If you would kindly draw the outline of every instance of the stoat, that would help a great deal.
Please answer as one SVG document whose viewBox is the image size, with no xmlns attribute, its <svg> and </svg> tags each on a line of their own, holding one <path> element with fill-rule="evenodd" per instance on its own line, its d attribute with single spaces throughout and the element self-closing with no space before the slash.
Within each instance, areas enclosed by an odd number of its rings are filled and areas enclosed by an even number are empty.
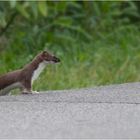
<svg viewBox="0 0 140 140">
<path fill-rule="evenodd" d="M 11 90 L 16 88 L 20 88 L 23 94 L 33 93 L 32 89 L 32 85 L 35 79 L 36 80 L 40 74 L 44 69 L 48 63 L 55 63 L 60 62 L 60 59 L 51 54 L 46 51 L 42 51 L 44 52 L 39 53 L 30 63 L 26 65 L 21 69 L 10 72 L 1 76 L 0 77 L 0 95 L 4 95 L 8 94 Z"/>
</svg>

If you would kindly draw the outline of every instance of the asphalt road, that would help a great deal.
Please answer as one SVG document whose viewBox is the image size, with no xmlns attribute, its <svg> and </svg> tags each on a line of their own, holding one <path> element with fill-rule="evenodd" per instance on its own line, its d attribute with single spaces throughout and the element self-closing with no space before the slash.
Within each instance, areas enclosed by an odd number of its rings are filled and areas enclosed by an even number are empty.
<svg viewBox="0 0 140 140">
<path fill-rule="evenodd" d="M 103 86 L 95 88 L 75 90 L 53 91 L 42 92 L 39 94 L 29 95 L 7 96 L 0 96 L 0 138 L 51 138 L 114 138 L 129 138 L 133 139 L 136 138 L 140 138 L 140 83 L 134 83 L 130 84 L 115 85 L 107 86 Z"/>
</svg>

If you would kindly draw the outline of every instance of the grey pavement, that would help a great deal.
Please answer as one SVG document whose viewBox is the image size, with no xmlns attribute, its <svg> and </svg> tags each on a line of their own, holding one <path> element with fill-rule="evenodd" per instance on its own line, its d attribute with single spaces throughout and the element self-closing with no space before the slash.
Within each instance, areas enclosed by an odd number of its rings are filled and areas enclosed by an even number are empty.
<svg viewBox="0 0 140 140">
<path fill-rule="evenodd" d="M 86 89 L 64 90 L 40 92 L 40 94 L 27 95 L 7 96 L 0 96 L 0 138 L 51 138 L 107 138 L 105 139 L 112 138 L 112 139 L 119 138 L 129 138 L 133 139 L 136 138 L 140 138 L 140 83 L 130 83 L 126 84 L 105 86 L 93 88 Z"/>
</svg>

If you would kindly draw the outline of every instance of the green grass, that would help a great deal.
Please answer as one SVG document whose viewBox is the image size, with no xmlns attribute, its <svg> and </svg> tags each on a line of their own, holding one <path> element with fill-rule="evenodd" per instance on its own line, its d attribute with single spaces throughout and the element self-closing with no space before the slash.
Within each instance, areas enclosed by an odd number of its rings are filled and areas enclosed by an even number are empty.
<svg viewBox="0 0 140 140">
<path fill-rule="evenodd" d="M 140 38 L 140 33 L 137 28 L 132 26 L 123 28 L 121 26 L 119 29 L 115 30 L 110 33 L 102 33 L 102 35 L 97 37 L 93 35 L 93 39 L 89 41 L 83 41 L 83 39 L 64 40 L 58 44 L 55 41 L 55 44 L 49 44 L 45 45 L 49 48 L 49 50 L 61 58 L 61 63 L 56 65 L 49 65 L 41 75 L 34 85 L 34 89 L 39 90 L 44 90 L 67 89 L 88 87 L 93 87 L 99 85 L 115 84 L 119 83 L 132 82 L 140 81 L 140 41 L 139 36 Z M 16 42 L 12 42 L 11 47 L 8 47 L 1 55 L 0 65 L 1 69 L 0 68 L 0 73 L 4 73 L 21 67 L 28 62 L 29 62 L 38 51 L 41 50 L 41 46 L 34 49 L 31 54 L 30 51 L 22 45 L 22 43 L 18 38 Z M 16 45 L 19 45 L 19 49 L 17 49 Z M 43 41 L 45 42 L 45 38 Z"/>
</svg>

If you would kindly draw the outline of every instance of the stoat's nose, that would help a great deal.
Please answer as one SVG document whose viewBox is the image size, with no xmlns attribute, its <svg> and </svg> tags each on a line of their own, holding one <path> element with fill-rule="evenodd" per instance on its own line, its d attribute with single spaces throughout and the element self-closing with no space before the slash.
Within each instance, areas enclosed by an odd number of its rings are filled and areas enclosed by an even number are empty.
<svg viewBox="0 0 140 140">
<path fill-rule="evenodd" d="M 53 57 L 53 61 L 56 63 L 60 62 L 60 59 L 54 56 Z"/>
</svg>

